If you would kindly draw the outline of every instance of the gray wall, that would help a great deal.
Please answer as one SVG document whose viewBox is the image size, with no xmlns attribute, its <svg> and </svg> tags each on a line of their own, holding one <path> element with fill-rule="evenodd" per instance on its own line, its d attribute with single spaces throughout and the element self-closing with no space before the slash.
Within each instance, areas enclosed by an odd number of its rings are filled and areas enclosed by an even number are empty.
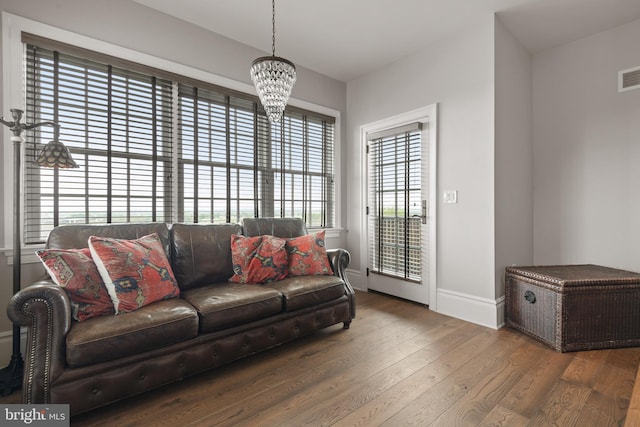
<svg viewBox="0 0 640 427">
<path fill-rule="evenodd" d="M 347 173 L 348 188 L 347 209 L 348 230 L 347 247 L 352 254 L 353 279 L 356 284 L 366 288 L 366 279 L 361 259 L 366 257 L 366 247 L 361 247 L 361 239 L 367 228 L 362 219 L 364 197 L 362 189 L 363 166 L 363 152 L 359 131 L 364 125 L 438 102 L 437 209 L 437 280 L 438 292 L 445 292 L 447 297 L 457 294 L 469 295 L 484 302 L 495 299 L 494 228 L 494 42 L 493 16 L 487 16 L 485 20 L 453 37 L 434 44 L 415 54 L 400 60 L 382 69 L 347 83 L 348 144 L 347 163 L 354 166 Z M 458 204 L 442 204 L 443 190 L 458 190 Z M 438 310 L 466 317 L 456 309 L 442 304 L 447 301 L 438 298 Z"/>
<path fill-rule="evenodd" d="M 640 20 L 535 55 L 533 59 L 534 171 L 534 261 L 539 264 L 594 263 L 640 271 L 640 90 L 617 93 L 617 71 L 640 65 Z"/>
<path fill-rule="evenodd" d="M 172 17 L 160 13 L 128 0 L 38 0 L 1 0 L 0 10 L 86 36 L 202 70 L 251 85 L 248 69 L 252 60 L 265 53 Z M 346 108 L 346 84 L 309 70 L 297 65 L 298 79 L 291 96 L 297 99 L 330 108 L 341 112 L 343 129 L 337 129 L 344 141 L 344 128 Z M 7 258 L 0 253 L 0 277 L 5 278 L 0 287 L 0 305 L 4 314 L 4 307 L 11 295 L 11 266 L 7 266 Z M 11 325 L 5 314 L 0 316 L 0 366 L 4 366 L 8 360 Z M 23 287 L 43 275 L 43 269 L 37 264 L 23 265 Z M 1 115 L 9 116 L 9 109 L 14 105 L 4 105 L 0 96 Z M 343 246 L 343 236 L 327 243 L 331 246 Z M 12 188 L 12 183 L 0 182 L 0 192 L 6 187 Z M 0 209 L 0 224 L 4 224 L 4 211 Z M 4 242 L 4 231 L 0 226 L 0 242 Z M 336 156 L 342 156 L 342 152 L 337 152 Z M 347 221 L 340 218 L 342 225 Z M 6 134 L 2 131 L 0 139 Z M 342 197 L 347 197 L 343 190 Z"/>
</svg>

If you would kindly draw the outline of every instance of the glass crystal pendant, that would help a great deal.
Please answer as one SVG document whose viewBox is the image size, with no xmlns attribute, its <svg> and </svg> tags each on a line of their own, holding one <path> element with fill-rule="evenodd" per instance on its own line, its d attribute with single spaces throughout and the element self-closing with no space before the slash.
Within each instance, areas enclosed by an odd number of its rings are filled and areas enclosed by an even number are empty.
<svg viewBox="0 0 640 427">
<path fill-rule="evenodd" d="M 268 56 L 259 58 L 253 61 L 250 71 L 252 81 L 257 91 L 258 95 L 270 122 L 279 122 L 281 119 L 293 86 L 296 80 L 296 71 L 293 63 L 283 58 L 274 56 Z"/>
</svg>

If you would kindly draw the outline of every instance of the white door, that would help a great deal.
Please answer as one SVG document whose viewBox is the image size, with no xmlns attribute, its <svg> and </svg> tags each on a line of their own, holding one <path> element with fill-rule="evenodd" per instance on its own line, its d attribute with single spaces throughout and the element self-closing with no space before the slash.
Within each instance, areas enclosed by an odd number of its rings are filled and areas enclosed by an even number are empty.
<svg viewBox="0 0 640 427">
<path fill-rule="evenodd" d="M 368 174 L 367 179 L 367 246 L 368 250 L 367 269 L 368 289 L 385 293 L 429 305 L 433 286 L 429 283 L 435 276 L 431 270 L 435 265 L 435 260 L 430 258 L 430 254 L 436 257 L 430 247 L 435 238 L 430 234 L 436 231 L 430 222 L 435 220 L 430 208 L 432 192 L 435 187 L 431 181 L 430 158 L 435 151 L 430 148 L 430 136 L 435 134 L 428 129 L 435 123 L 428 121 L 423 122 L 417 121 L 366 133 Z"/>
</svg>

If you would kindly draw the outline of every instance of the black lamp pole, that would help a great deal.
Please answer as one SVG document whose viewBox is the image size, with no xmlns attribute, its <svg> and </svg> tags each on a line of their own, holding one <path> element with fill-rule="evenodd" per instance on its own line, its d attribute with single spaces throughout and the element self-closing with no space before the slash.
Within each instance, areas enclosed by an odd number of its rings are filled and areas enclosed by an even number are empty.
<svg viewBox="0 0 640 427">
<path fill-rule="evenodd" d="M 20 123 L 24 111 L 17 109 L 10 109 L 14 121 L 8 121 L 1 117 L 0 122 L 9 127 L 12 133 L 11 141 L 13 142 L 14 160 L 13 218 L 13 296 L 21 290 L 21 200 L 20 194 L 21 186 L 21 154 L 23 138 L 21 135 L 23 131 L 46 125 L 58 127 L 55 122 L 45 122 L 33 124 Z M 5 396 L 10 394 L 15 390 L 21 387 L 22 383 L 24 364 L 21 352 L 20 337 L 20 326 L 13 323 L 12 348 L 12 353 L 9 365 L 0 370 L 0 395 Z"/>
</svg>

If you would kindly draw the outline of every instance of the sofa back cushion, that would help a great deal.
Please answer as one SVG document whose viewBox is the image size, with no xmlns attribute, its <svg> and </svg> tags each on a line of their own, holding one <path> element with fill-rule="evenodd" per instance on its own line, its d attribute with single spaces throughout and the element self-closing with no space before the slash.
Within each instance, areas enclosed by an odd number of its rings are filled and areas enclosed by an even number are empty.
<svg viewBox="0 0 640 427">
<path fill-rule="evenodd" d="M 264 235 L 271 235 L 282 238 L 290 238 L 302 236 L 307 234 L 306 226 L 303 220 L 299 218 L 245 218 L 242 220 L 243 230 L 243 234 L 248 237 Z"/>
<path fill-rule="evenodd" d="M 233 274 L 233 267 L 231 251 L 231 235 L 241 233 L 241 226 L 237 224 L 175 224 L 170 228 L 173 242 L 173 259 L 174 275 L 182 291 L 213 283 L 226 282 Z"/>
<path fill-rule="evenodd" d="M 127 223 L 125 224 L 89 225 L 81 224 L 67 224 L 56 227 L 50 233 L 48 237 L 46 247 L 60 249 L 80 249 L 88 247 L 88 240 L 90 236 L 95 236 L 119 239 L 137 239 L 144 236 L 156 233 L 160 239 L 167 256 L 170 256 L 171 251 L 170 247 L 169 228 L 165 223 Z"/>
</svg>

